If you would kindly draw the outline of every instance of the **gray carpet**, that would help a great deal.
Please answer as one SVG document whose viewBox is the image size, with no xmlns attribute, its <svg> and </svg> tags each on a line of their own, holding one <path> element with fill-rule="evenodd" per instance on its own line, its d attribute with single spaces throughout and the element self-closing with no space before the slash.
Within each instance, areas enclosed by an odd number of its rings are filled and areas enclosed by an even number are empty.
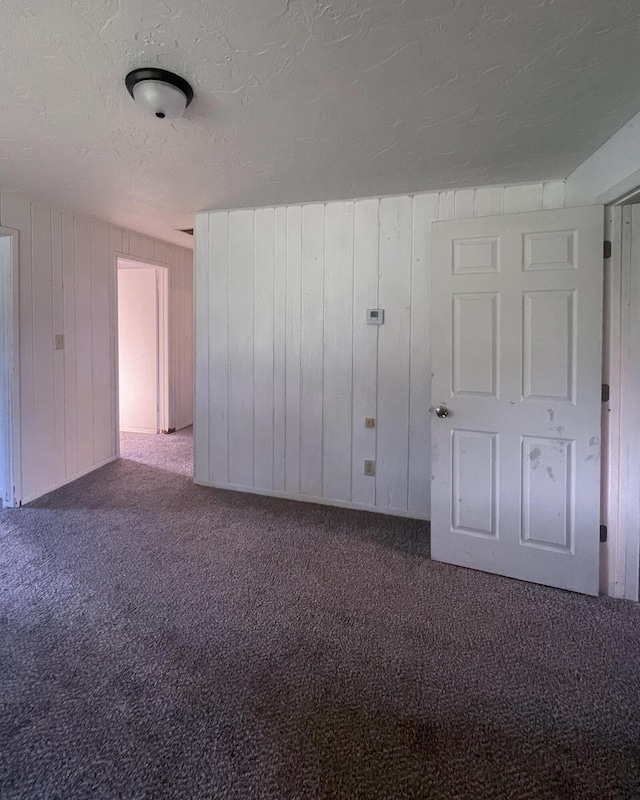
<svg viewBox="0 0 640 800">
<path fill-rule="evenodd" d="M 577 798 L 640 798 L 640 608 L 635 604 L 575 595 L 430 562 L 425 524 L 195 487 L 190 482 L 191 444 L 189 431 L 165 437 L 124 436 L 123 459 L 21 510 L 0 512 L 2 695 L 0 793 L 3 800 L 102 798 L 144 799 L 377 798 Z"/>
</svg>

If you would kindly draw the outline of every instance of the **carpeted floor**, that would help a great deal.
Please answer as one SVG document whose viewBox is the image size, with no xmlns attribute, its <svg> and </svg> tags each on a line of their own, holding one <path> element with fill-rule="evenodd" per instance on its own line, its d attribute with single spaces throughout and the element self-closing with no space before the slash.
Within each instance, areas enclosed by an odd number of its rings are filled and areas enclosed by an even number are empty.
<svg viewBox="0 0 640 800">
<path fill-rule="evenodd" d="M 3 800 L 145 799 L 149 800 L 343 798 L 570 799 L 640 798 L 640 606 L 607 599 L 593 599 L 430 562 L 425 524 L 195 487 L 190 482 L 191 444 L 189 431 L 167 436 L 123 436 L 123 459 L 21 510 L 0 512 L 2 718 L 0 722 L 0 795 Z"/>
</svg>

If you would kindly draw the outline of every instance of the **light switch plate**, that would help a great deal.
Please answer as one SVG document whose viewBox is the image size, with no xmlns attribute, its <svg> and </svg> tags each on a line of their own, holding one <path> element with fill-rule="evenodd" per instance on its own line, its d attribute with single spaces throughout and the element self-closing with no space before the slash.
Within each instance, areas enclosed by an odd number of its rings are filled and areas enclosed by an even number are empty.
<svg viewBox="0 0 640 800">
<path fill-rule="evenodd" d="M 64 334 L 55 334 L 54 339 L 54 350 L 64 350 Z"/>
</svg>

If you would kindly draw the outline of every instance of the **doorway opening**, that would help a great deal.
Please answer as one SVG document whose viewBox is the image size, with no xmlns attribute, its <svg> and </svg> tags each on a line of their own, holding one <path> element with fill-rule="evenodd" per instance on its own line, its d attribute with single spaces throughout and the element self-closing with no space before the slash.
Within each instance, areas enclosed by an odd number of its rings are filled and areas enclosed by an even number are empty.
<svg viewBox="0 0 640 800">
<path fill-rule="evenodd" d="M 17 282 L 18 232 L 11 229 L 0 227 L 0 507 L 13 507 L 20 504 L 21 492 L 20 481 L 19 420 L 19 397 L 18 364 L 19 350 L 18 327 L 18 286 Z"/>
<path fill-rule="evenodd" d="M 168 361 L 169 356 L 168 337 L 168 268 L 127 257 L 117 259 L 118 359 L 118 406 L 119 432 L 154 434 L 169 432 Z"/>
</svg>

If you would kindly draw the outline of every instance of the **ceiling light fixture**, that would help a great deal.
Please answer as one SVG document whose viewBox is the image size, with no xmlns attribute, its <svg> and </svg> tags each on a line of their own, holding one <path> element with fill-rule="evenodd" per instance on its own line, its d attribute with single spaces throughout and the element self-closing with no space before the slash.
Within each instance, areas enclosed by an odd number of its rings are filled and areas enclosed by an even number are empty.
<svg viewBox="0 0 640 800">
<path fill-rule="evenodd" d="M 193 98 L 193 90 L 187 81 L 174 73 L 158 68 L 139 68 L 130 72 L 125 79 L 126 88 L 138 106 L 160 119 L 169 118 L 175 118 L 181 116 Z"/>
</svg>

